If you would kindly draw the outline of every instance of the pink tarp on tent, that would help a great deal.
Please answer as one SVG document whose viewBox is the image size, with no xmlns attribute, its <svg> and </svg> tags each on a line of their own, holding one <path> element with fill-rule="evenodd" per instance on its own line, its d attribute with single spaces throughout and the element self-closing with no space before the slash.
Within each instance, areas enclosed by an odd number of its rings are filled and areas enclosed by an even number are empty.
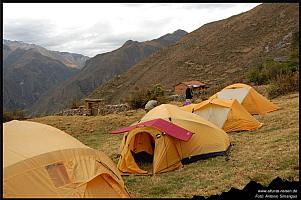
<svg viewBox="0 0 301 200">
<path fill-rule="evenodd" d="M 165 120 L 161 119 L 156 119 L 152 120 L 141 123 L 131 126 L 127 127 L 112 131 L 111 133 L 114 134 L 122 133 L 127 132 L 135 128 L 146 126 L 153 127 L 158 129 L 161 131 L 166 133 L 166 134 L 171 136 L 180 140 L 187 141 L 191 138 L 193 133 L 192 133 L 185 129 Z"/>
</svg>

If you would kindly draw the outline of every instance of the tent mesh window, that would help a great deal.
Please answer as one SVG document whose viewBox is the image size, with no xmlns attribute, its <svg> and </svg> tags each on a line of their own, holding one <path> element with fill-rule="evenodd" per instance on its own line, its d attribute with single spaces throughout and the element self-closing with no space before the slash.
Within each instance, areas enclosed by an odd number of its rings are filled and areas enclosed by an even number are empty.
<svg viewBox="0 0 301 200">
<path fill-rule="evenodd" d="M 70 183 L 70 180 L 65 167 L 63 163 L 56 163 L 46 166 L 47 171 L 51 179 L 55 186 L 56 187 L 60 187 Z"/>
</svg>

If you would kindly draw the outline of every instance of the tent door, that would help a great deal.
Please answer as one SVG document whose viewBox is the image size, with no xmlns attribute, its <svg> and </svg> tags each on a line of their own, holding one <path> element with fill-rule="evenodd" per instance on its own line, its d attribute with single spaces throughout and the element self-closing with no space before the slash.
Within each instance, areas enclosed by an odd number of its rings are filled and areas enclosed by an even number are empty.
<svg viewBox="0 0 301 200">
<path fill-rule="evenodd" d="M 153 160 L 155 147 L 155 143 L 154 139 L 150 134 L 145 132 L 141 132 L 141 133 L 136 134 L 134 138 L 133 138 L 131 142 L 132 144 L 131 152 L 136 163 L 141 169 L 149 172 L 152 171 L 153 164 Z"/>
</svg>

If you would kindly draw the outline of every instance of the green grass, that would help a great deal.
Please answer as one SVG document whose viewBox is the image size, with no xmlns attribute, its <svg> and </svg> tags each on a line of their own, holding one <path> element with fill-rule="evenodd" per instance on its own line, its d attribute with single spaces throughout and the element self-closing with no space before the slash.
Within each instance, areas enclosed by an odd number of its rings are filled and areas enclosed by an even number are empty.
<svg viewBox="0 0 301 200">
<path fill-rule="evenodd" d="M 188 164 L 178 170 L 151 176 L 134 176 L 136 175 L 123 176 L 123 179 L 132 197 L 191 197 L 194 195 L 208 196 L 227 191 L 232 187 L 242 189 L 250 180 L 254 180 L 264 185 L 269 184 L 272 180 L 278 176 L 286 180 L 293 181 L 299 181 L 299 93 L 293 93 L 293 94 L 282 96 L 272 100 L 276 104 L 282 109 L 262 116 L 255 116 L 260 122 L 264 123 L 263 127 L 255 131 L 230 133 L 230 139 L 233 146 L 230 153 L 230 160 L 226 161 L 224 156 L 214 157 Z M 92 148 L 98 149 L 104 152 L 117 164 L 118 160 L 119 146 L 123 135 L 114 135 L 109 133 L 111 130 L 126 126 L 138 120 L 145 114 L 143 110 L 138 110 L 104 116 L 87 117 L 85 116 L 51 116 L 33 119 L 32 120 L 54 126 L 70 134 Z"/>
</svg>

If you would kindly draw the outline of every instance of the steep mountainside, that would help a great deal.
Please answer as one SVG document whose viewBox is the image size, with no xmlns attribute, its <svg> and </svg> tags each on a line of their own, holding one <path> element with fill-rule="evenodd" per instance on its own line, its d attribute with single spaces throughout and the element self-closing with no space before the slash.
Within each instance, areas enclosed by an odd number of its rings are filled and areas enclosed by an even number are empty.
<svg viewBox="0 0 301 200">
<path fill-rule="evenodd" d="M 140 42 L 129 40 L 120 48 L 108 53 L 100 54 L 88 60 L 84 68 L 76 75 L 41 97 L 40 99 L 32 108 L 33 113 L 51 113 L 59 111 L 70 104 L 74 99 L 80 99 L 88 95 L 101 84 L 122 73 L 146 57 L 158 51 L 179 41 L 186 33 L 184 30 L 178 30 L 173 33 L 165 35 L 157 39 L 144 42 Z"/>
<path fill-rule="evenodd" d="M 299 31 L 299 4 L 292 3 L 286 4 L 280 4 L 273 3 L 269 4 L 262 4 L 247 12 L 222 20 L 206 24 L 194 31 L 184 36 L 178 43 L 152 55 L 134 66 L 124 74 L 109 81 L 95 90 L 90 96 L 94 98 L 104 98 L 109 103 L 116 103 L 124 101 L 135 89 L 147 87 L 153 84 L 159 83 L 169 89 L 173 89 L 173 85 L 179 82 L 189 80 L 199 80 L 208 84 L 211 88 L 217 85 L 222 85 L 229 84 L 240 81 L 244 82 L 244 74 L 248 69 L 252 65 L 262 57 L 271 57 L 275 59 L 286 58 L 290 50 L 292 35 Z"/>
<path fill-rule="evenodd" d="M 23 109 L 28 112 L 28 108 L 39 99 L 40 96 L 45 92 L 55 86 L 62 81 L 65 80 L 76 73 L 79 70 L 77 69 L 70 68 L 65 65 L 59 61 L 43 55 L 39 53 L 33 49 L 26 50 L 18 48 L 8 54 L 3 62 L 3 111 L 12 111 L 16 109 Z"/>
<path fill-rule="evenodd" d="M 67 66 L 71 68 L 75 68 L 80 69 L 84 66 L 86 61 L 89 57 L 74 53 L 63 52 L 55 51 L 51 51 L 40 46 L 34 44 L 30 44 L 19 41 L 17 41 L 3 40 L 3 44 L 5 48 L 6 47 L 3 51 L 5 55 L 4 59 L 13 51 L 19 48 L 20 49 L 27 50 L 32 49 L 36 51 L 45 56 L 49 57 L 53 59 L 58 60 Z"/>
<path fill-rule="evenodd" d="M 8 46 L 3 44 L 3 62 L 5 60 L 8 55 L 12 52 L 12 49 Z"/>
</svg>

